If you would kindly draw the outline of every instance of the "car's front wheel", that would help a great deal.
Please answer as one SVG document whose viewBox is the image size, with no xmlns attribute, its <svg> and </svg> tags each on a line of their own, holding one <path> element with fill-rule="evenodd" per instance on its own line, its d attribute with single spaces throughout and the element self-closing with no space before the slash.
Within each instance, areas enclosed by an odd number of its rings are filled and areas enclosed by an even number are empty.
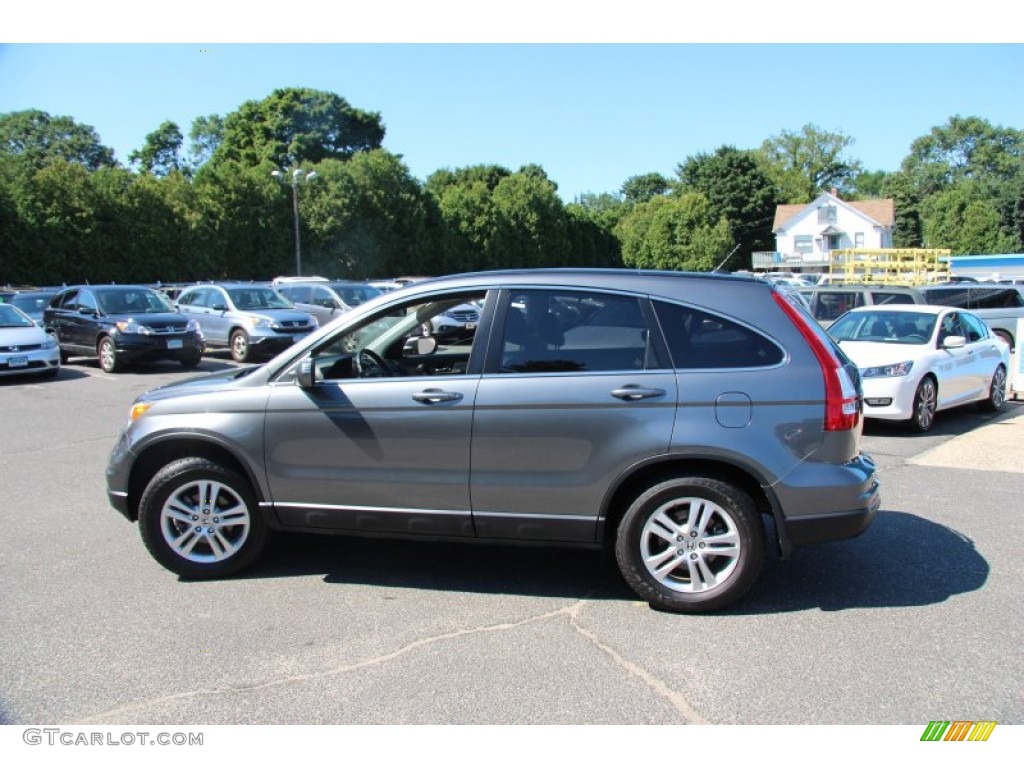
<svg viewBox="0 0 1024 768">
<path fill-rule="evenodd" d="M 985 411 L 996 412 L 1000 410 L 1005 402 L 1006 396 L 1007 375 L 1005 370 L 1001 365 L 996 368 L 991 381 L 988 397 L 980 404 Z"/>
<path fill-rule="evenodd" d="M 142 538 L 151 555 L 168 570 L 187 578 L 216 578 L 236 573 L 251 564 L 263 550 L 267 536 L 266 526 L 260 514 L 249 482 L 236 472 L 204 458 L 190 457 L 172 462 L 159 471 L 149 483 L 140 501 L 139 522 Z"/>
<path fill-rule="evenodd" d="M 99 342 L 97 346 L 97 356 L 99 364 L 102 370 L 107 373 L 116 373 L 122 369 L 122 365 L 117 352 L 114 340 L 110 336 L 105 336 Z"/>
<path fill-rule="evenodd" d="M 921 433 L 929 431 L 934 423 L 937 406 L 937 388 L 935 380 L 929 375 L 924 377 L 919 384 L 914 397 L 912 414 L 909 420 L 909 424 L 912 430 Z"/>
<path fill-rule="evenodd" d="M 248 362 L 252 356 L 248 335 L 244 331 L 239 329 L 234 331 L 231 335 L 230 340 L 230 350 L 232 357 L 236 362 L 243 363 Z"/>
<path fill-rule="evenodd" d="M 620 571 L 636 593 L 655 607 L 676 612 L 695 613 L 719 609 L 739 600 L 757 580 L 764 558 L 764 528 L 753 501 L 747 493 L 730 483 L 707 477 L 685 477 L 658 482 L 635 498 L 620 523 L 615 550 Z"/>
<path fill-rule="evenodd" d="M 184 357 L 180 358 L 180 362 L 184 367 L 189 369 L 196 368 L 202 361 L 202 349 L 198 349 L 193 353 L 191 353 Z"/>
</svg>

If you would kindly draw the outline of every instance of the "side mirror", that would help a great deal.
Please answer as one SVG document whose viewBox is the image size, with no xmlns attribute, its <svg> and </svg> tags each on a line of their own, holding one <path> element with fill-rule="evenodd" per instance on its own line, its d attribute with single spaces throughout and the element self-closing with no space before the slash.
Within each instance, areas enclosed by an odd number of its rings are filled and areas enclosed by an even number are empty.
<svg viewBox="0 0 1024 768">
<path fill-rule="evenodd" d="M 300 388 L 305 389 L 310 389 L 314 387 L 315 383 L 315 369 L 312 358 L 306 357 L 299 362 L 296 376 L 296 380 Z"/>
<path fill-rule="evenodd" d="M 941 343 L 940 346 L 945 349 L 956 349 L 964 347 L 966 343 L 965 337 L 956 335 L 946 337 Z"/>
<path fill-rule="evenodd" d="M 438 349 L 438 342 L 435 336 L 420 336 L 408 339 L 403 348 L 403 354 L 407 356 L 425 356 L 433 354 Z"/>
<path fill-rule="evenodd" d="M 222 304 L 215 304 L 210 308 L 214 311 L 221 312 L 227 312 L 227 306 Z"/>
</svg>

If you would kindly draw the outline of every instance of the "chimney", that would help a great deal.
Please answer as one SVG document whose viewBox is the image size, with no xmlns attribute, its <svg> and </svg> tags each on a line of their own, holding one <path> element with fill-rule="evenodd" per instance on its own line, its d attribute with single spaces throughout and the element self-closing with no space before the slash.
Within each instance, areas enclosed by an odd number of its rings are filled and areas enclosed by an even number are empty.
<svg viewBox="0 0 1024 768">
<path fill-rule="evenodd" d="M 831 195 L 834 197 L 838 198 L 838 189 L 834 186 L 831 190 Z"/>
</svg>

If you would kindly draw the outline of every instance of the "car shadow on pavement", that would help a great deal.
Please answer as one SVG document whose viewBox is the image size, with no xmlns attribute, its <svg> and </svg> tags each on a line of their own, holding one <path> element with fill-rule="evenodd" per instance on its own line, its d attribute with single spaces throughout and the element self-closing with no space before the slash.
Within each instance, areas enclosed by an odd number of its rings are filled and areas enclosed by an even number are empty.
<svg viewBox="0 0 1024 768">
<path fill-rule="evenodd" d="M 838 611 L 849 609 L 919 606 L 941 603 L 953 596 L 982 589 L 990 572 L 989 563 L 976 549 L 972 540 L 955 530 L 918 516 L 907 513 L 882 510 L 868 530 L 857 538 L 796 549 L 790 559 L 782 560 L 776 555 L 767 558 L 761 577 L 747 598 L 727 612 L 737 614 L 767 614 L 807 610 Z"/>
<path fill-rule="evenodd" d="M 293 534 L 278 534 L 259 564 L 242 575 L 249 578 L 279 578 L 323 574 L 325 583 L 350 584 L 437 591 L 588 599 L 635 600 L 632 592 L 618 576 L 612 555 L 590 549 L 405 540 Z"/>
<path fill-rule="evenodd" d="M 278 535 L 260 563 L 239 578 L 285 578 L 324 574 L 324 582 L 435 591 L 635 602 L 639 600 L 618 574 L 613 557 L 607 552 L 569 548 L 510 546 L 286 534 Z M 906 512 L 882 511 L 872 526 L 857 539 L 799 548 L 789 560 L 781 560 L 771 547 L 760 578 L 744 600 L 714 615 L 772 614 L 812 610 L 835 611 L 858 608 L 915 606 L 941 603 L 952 596 L 980 589 L 988 578 L 989 566 L 968 537 L 946 527 Z"/>
<path fill-rule="evenodd" d="M 966 405 L 941 411 L 936 414 L 934 425 L 927 433 L 918 433 L 911 430 L 905 423 L 876 419 L 865 419 L 864 434 L 878 436 L 903 436 L 909 438 L 950 437 L 961 435 L 989 424 L 1007 420 L 1024 413 L 1024 401 L 1007 400 L 1002 409 L 994 413 L 982 411 L 973 404 Z"/>
</svg>

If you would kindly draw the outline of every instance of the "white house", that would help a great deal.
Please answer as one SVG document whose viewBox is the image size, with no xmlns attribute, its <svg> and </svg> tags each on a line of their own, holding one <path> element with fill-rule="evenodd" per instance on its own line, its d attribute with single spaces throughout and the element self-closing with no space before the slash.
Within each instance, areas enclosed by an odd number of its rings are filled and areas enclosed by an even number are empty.
<svg viewBox="0 0 1024 768">
<path fill-rule="evenodd" d="M 858 248 L 892 248 L 895 219 L 894 201 L 890 199 L 875 199 L 852 202 L 840 199 L 834 189 L 829 193 L 824 193 L 807 205 L 778 205 L 772 229 L 776 236 L 776 252 L 754 253 L 753 265 L 754 269 L 778 269 L 783 267 L 790 270 L 817 269 L 828 266 L 830 252 L 837 249 Z"/>
</svg>

